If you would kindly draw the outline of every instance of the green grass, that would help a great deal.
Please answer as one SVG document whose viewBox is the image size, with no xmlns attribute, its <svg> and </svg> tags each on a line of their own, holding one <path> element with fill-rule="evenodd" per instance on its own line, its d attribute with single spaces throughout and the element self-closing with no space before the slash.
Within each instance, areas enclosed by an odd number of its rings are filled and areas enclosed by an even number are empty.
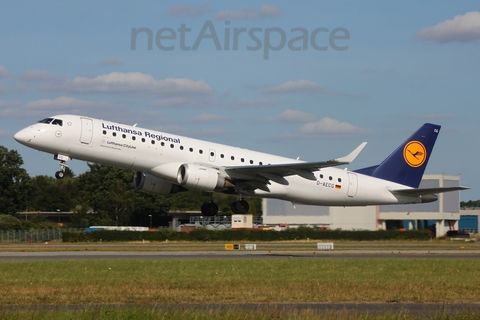
<svg viewBox="0 0 480 320">
<path fill-rule="evenodd" d="M 476 260 L 453 260 L 351 259 L 292 259 L 189 260 L 118 260 L 96 261 L 14 262 L 0 264 L 1 305 L 56 304 L 105 304 L 118 303 L 151 304 L 174 303 L 178 304 L 193 303 L 237 303 L 242 302 L 259 303 L 294 302 L 480 302 L 480 269 Z"/>
</svg>

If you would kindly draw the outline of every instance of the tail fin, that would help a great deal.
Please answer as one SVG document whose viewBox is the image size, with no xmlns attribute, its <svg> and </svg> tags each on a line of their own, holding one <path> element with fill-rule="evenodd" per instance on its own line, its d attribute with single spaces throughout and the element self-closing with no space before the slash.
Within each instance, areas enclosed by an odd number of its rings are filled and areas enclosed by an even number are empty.
<svg viewBox="0 0 480 320">
<path fill-rule="evenodd" d="M 434 145 L 441 127 L 438 125 L 426 123 L 405 141 L 379 165 L 365 168 L 357 170 L 356 172 L 394 182 L 415 188 L 418 188 L 422 178 Z"/>
</svg>

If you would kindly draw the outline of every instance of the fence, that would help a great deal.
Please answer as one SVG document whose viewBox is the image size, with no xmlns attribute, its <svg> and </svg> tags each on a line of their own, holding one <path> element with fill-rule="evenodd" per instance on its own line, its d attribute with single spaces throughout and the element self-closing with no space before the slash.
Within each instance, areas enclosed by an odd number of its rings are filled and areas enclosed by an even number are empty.
<svg viewBox="0 0 480 320">
<path fill-rule="evenodd" d="M 77 232 L 84 231 L 84 229 L 77 229 L 67 228 L 65 229 L 47 229 L 31 230 L 27 231 L 21 230 L 12 231 L 2 230 L 0 232 L 0 243 L 34 243 L 38 242 L 59 241 L 62 239 L 62 232 Z"/>
</svg>

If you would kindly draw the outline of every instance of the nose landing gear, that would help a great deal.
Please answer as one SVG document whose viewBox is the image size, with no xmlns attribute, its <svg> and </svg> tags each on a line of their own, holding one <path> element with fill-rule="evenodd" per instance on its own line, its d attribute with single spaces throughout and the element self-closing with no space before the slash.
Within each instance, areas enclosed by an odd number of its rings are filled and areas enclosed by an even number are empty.
<svg viewBox="0 0 480 320">
<path fill-rule="evenodd" d="M 56 154 L 54 157 L 55 160 L 60 160 L 59 164 L 61 168 L 61 170 L 56 172 L 54 176 L 58 179 L 63 179 L 65 176 L 65 171 L 68 166 L 66 163 L 66 161 L 68 161 L 72 159 L 68 156 L 63 155 L 59 154 Z"/>
</svg>

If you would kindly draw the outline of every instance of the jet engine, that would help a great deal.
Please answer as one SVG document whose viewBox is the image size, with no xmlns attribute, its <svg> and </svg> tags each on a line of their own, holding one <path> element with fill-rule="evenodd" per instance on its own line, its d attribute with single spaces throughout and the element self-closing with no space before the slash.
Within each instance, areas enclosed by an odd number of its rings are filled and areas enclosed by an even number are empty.
<svg viewBox="0 0 480 320">
<path fill-rule="evenodd" d="M 226 182 L 225 178 L 221 176 L 217 170 L 210 168 L 194 164 L 182 164 L 179 168 L 177 174 L 177 182 L 182 186 L 188 189 L 197 189 L 202 190 L 207 192 L 211 192 L 217 189 L 222 188 L 226 186 Z"/>
<path fill-rule="evenodd" d="M 186 189 L 180 186 L 160 178 L 158 178 L 150 174 L 142 172 L 135 172 L 134 179 L 133 178 L 134 187 L 136 190 L 152 194 L 159 195 L 164 195 L 174 194 L 182 191 L 186 191 Z"/>
</svg>

